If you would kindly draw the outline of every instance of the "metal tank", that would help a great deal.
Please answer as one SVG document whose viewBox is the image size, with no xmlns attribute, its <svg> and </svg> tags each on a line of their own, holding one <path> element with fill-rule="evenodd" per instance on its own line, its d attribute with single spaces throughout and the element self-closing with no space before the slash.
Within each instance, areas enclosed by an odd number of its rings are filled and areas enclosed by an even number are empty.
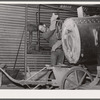
<svg viewBox="0 0 100 100">
<path fill-rule="evenodd" d="M 97 49 L 99 41 L 100 41 L 98 37 L 100 33 L 100 17 L 94 16 L 90 17 L 78 18 L 69 18 L 65 19 L 65 20 L 62 27 L 62 46 L 66 57 L 70 64 L 71 63 L 75 64 L 80 63 L 86 63 L 96 61 L 97 57 Z"/>
</svg>

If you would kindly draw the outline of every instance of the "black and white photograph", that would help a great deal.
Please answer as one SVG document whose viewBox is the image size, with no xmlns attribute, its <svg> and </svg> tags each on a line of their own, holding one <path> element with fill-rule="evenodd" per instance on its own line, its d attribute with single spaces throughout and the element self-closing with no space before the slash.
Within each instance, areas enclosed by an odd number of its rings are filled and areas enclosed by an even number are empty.
<svg viewBox="0 0 100 100">
<path fill-rule="evenodd" d="M 100 90 L 100 4 L 93 4 L 73 3 L 49 3 L 29 3 L 24 4 L 16 3 L 11 3 L 6 4 L 0 3 L 0 90 L 10 90 L 8 89 L 17 90 L 59 90 L 88 90 Z"/>
</svg>

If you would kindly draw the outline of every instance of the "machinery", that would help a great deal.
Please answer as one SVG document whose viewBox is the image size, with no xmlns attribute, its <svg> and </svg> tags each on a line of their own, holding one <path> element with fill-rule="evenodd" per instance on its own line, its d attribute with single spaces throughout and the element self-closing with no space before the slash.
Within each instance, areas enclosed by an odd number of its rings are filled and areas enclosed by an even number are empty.
<svg viewBox="0 0 100 100">
<path fill-rule="evenodd" d="M 30 86 L 31 85 L 35 85 L 34 89 L 38 89 L 40 85 L 41 86 L 46 86 L 46 89 L 51 89 L 55 88 L 60 89 L 93 89 L 93 85 L 91 85 L 91 84 L 96 76 L 96 74 L 94 75 L 87 70 L 89 70 L 87 66 L 90 63 L 97 64 L 97 55 L 98 57 L 97 51 L 97 47 L 100 40 L 99 41 L 100 25 L 100 17 L 99 17 L 94 16 L 94 17 L 75 18 L 69 18 L 64 21 L 62 28 L 62 44 L 65 55 L 67 60 L 68 60 L 69 64 L 50 66 L 51 65 L 47 65 L 42 69 L 38 72 L 28 78 L 24 80 L 16 80 L 9 76 L 2 68 L 5 65 L 0 65 L 0 69 L 12 82 L 22 85 L 20 86 L 25 86 L 26 84 L 29 88 Z M 42 72 L 42 71 L 46 71 L 45 72 L 40 78 L 40 76 L 36 79 L 32 80 L 32 78 L 36 76 Z M 46 76 L 45 80 L 38 80 L 43 77 Z M 93 67 L 92 64 L 90 69 Z M 96 88 L 98 88 L 97 86 Z"/>
</svg>

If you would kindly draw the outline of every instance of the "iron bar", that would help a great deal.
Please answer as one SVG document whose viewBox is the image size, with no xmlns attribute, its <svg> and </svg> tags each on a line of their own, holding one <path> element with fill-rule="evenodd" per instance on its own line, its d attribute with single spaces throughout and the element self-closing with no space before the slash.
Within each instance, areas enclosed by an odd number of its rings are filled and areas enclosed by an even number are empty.
<svg viewBox="0 0 100 100">
<path fill-rule="evenodd" d="M 39 34 L 37 34 L 38 40 L 38 51 L 40 51 L 40 34 L 39 29 L 37 33 Z M 38 7 L 38 25 L 37 28 L 39 26 L 40 22 L 40 4 Z"/>
<path fill-rule="evenodd" d="M 56 7 L 48 5 L 41 4 L 41 6 L 42 6 L 54 9 L 59 9 L 57 8 L 59 7 Z M 67 8 L 68 9 L 61 8 L 60 7 L 59 10 L 64 10 L 65 11 L 69 10 L 74 12 L 78 12 L 76 11 L 71 10 L 73 9 L 69 9 Z"/>
<path fill-rule="evenodd" d="M 26 78 L 27 66 L 27 20 L 28 8 L 26 3 L 25 10 L 25 31 L 24 44 L 24 60 L 25 72 L 25 80 Z"/>
</svg>

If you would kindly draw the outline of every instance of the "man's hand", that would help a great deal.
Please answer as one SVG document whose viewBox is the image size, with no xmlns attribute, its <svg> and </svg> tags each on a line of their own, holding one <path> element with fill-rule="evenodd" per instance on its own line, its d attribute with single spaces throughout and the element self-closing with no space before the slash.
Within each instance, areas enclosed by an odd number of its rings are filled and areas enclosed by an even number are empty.
<svg viewBox="0 0 100 100">
<path fill-rule="evenodd" d="M 52 15 L 51 20 L 50 18 L 51 23 L 58 18 L 58 15 L 55 15 L 55 13 L 52 13 Z"/>
<path fill-rule="evenodd" d="M 51 22 L 50 25 L 51 23 L 50 28 L 51 31 L 55 29 L 56 21 L 56 20 L 58 16 L 59 15 L 55 15 L 55 13 L 53 13 L 51 18 L 50 21 Z"/>
</svg>

